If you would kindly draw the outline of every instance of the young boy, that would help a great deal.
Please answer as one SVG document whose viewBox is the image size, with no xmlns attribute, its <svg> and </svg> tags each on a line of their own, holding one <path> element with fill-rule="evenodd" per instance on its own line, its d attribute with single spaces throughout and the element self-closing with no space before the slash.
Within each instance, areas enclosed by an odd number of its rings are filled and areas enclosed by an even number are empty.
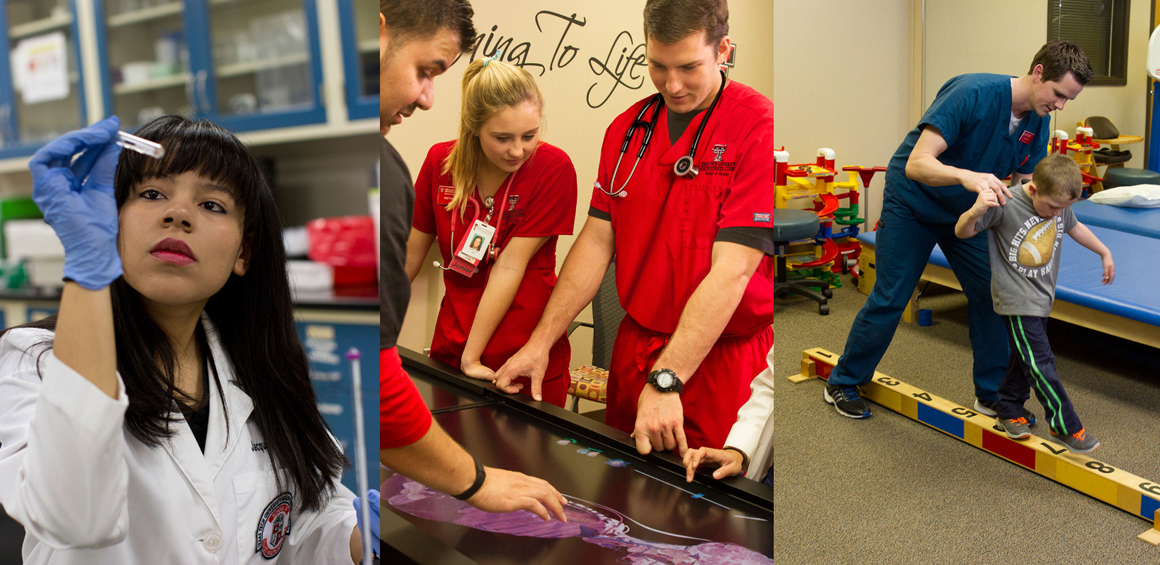
<svg viewBox="0 0 1160 565">
<path fill-rule="evenodd" d="M 1063 234 L 1067 233 L 1078 243 L 1098 254 L 1102 258 L 1103 284 L 1110 284 L 1114 277 L 1114 264 L 1111 253 L 1088 228 L 1077 220 L 1069 207 L 1080 198 L 1083 179 L 1077 164 L 1070 158 L 1060 155 L 1049 155 L 1034 168 L 1031 182 L 1012 187 L 1012 197 L 1002 206 L 992 190 L 981 191 L 974 206 L 959 218 L 955 232 L 959 238 L 968 238 L 990 228 L 988 240 L 992 277 L 991 288 L 995 312 L 1003 318 L 1011 346 L 1009 366 L 999 388 L 998 423 L 1011 439 L 1024 439 L 1032 434 L 1022 408 L 1033 386 L 1046 413 L 1052 437 L 1072 452 L 1088 453 L 1100 446 L 1099 440 L 1086 433 L 1056 373 L 1054 359 L 1046 334 L 1046 325 L 1053 303 Z"/>
</svg>

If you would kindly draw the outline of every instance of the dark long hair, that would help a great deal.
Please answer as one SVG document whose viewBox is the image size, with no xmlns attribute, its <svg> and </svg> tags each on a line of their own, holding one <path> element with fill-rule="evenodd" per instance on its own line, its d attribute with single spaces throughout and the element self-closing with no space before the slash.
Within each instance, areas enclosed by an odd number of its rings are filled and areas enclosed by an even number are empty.
<svg viewBox="0 0 1160 565">
<path fill-rule="evenodd" d="M 249 247 L 249 267 L 244 277 L 232 273 L 223 288 L 210 298 L 204 309 L 216 327 L 224 350 L 231 363 L 237 384 L 253 400 L 253 414 L 281 484 L 288 480 L 296 486 L 303 510 L 321 509 L 334 491 L 334 481 L 349 462 L 333 440 L 317 407 L 309 375 L 307 358 L 295 329 L 281 228 L 271 191 L 252 155 L 232 133 L 206 120 L 191 121 L 179 116 L 164 116 L 144 125 L 135 135 L 163 144 L 167 154 L 159 161 L 128 150 L 121 152 L 114 183 L 118 210 L 141 181 L 193 171 L 232 190 L 244 214 L 243 239 Z M 124 381 L 129 402 L 124 424 L 134 438 L 154 448 L 173 433 L 170 425 L 178 391 L 175 387 L 176 356 L 168 338 L 146 311 L 140 294 L 120 277 L 111 286 L 118 371 Z M 56 315 L 21 327 L 55 329 Z M 202 327 L 197 333 L 204 351 L 208 351 Z"/>
</svg>

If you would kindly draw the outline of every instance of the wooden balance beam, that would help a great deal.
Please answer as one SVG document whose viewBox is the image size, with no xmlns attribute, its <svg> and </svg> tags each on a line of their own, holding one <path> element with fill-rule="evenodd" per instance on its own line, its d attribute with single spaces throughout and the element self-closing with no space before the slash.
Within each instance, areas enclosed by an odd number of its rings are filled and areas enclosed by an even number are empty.
<svg viewBox="0 0 1160 565">
<path fill-rule="evenodd" d="M 865 398 L 962 441 L 1127 512 L 1153 522 L 1153 528 L 1139 535 L 1141 539 L 1153 545 L 1160 545 L 1160 531 L 1156 526 L 1160 513 L 1160 482 L 1151 481 L 1084 455 L 1071 453 L 1060 444 L 1034 436 L 1023 441 L 1011 440 L 997 425 L 996 420 L 875 371 L 874 379 L 860 387 Z M 826 381 L 840 356 L 819 348 L 803 351 L 800 374 L 787 377 L 791 382 L 800 383 L 816 377 Z"/>
</svg>

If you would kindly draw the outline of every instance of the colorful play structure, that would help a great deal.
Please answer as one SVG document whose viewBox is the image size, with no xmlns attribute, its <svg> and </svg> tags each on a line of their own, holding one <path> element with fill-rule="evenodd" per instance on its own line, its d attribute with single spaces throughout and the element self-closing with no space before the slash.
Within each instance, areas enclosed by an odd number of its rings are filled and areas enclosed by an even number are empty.
<svg viewBox="0 0 1160 565">
<path fill-rule="evenodd" d="M 1083 198 L 1089 197 L 1092 193 L 1101 191 L 1103 179 L 1098 176 L 1097 164 L 1094 159 L 1093 152 L 1102 146 L 1093 139 L 1093 130 L 1089 127 L 1085 127 L 1081 121 L 1077 125 L 1075 139 L 1070 141 L 1068 134 L 1062 130 L 1056 130 L 1048 146 L 1049 153 L 1056 153 L 1072 157 L 1079 166 L 1083 177 Z"/>
<path fill-rule="evenodd" d="M 792 242 L 778 247 L 777 254 L 785 256 L 785 272 L 778 276 L 809 286 L 813 280 L 827 299 L 832 295 L 830 288 L 843 286 L 839 275 L 853 272 L 851 268 L 858 260 L 862 249 L 856 238 L 865 219 L 859 216 L 860 210 L 859 179 L 863 187 L 868 187 L 875 173 L 887 171 L 885 167 L 867 167 L 847 166 L 840 169 L 848 174 L 847 181 L 835 182 L 838 172 L 835 153 L 831 148 L 819 148 L 815 163 L 790 165 L 788 152 L 783 149 L 775 152 L 775 206 L 779 209 L 791 208 L 790 202 L 805 200 L 807 205 L 794 207 L 813 211 L 818 217 L 820 227 L 814 238 Z M 828 305 L 819 309 L 822 314 L 828 313 Z"/>
</svg>

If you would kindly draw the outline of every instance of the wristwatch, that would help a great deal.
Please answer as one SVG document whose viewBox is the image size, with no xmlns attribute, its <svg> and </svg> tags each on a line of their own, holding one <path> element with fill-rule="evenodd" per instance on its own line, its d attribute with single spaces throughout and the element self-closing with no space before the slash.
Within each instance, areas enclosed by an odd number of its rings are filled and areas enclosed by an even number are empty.
<svg viewBox="0 0 1160 565">
<path fill-rule="evenodd" d="M 680 394 L 683 388 L 683 384 L 674 371 L 666 368 L 663 368 L 649 373 L 646 383 L 650 384 L 660 392 L 664 393 L 673 392 Z"/>
</svg>

